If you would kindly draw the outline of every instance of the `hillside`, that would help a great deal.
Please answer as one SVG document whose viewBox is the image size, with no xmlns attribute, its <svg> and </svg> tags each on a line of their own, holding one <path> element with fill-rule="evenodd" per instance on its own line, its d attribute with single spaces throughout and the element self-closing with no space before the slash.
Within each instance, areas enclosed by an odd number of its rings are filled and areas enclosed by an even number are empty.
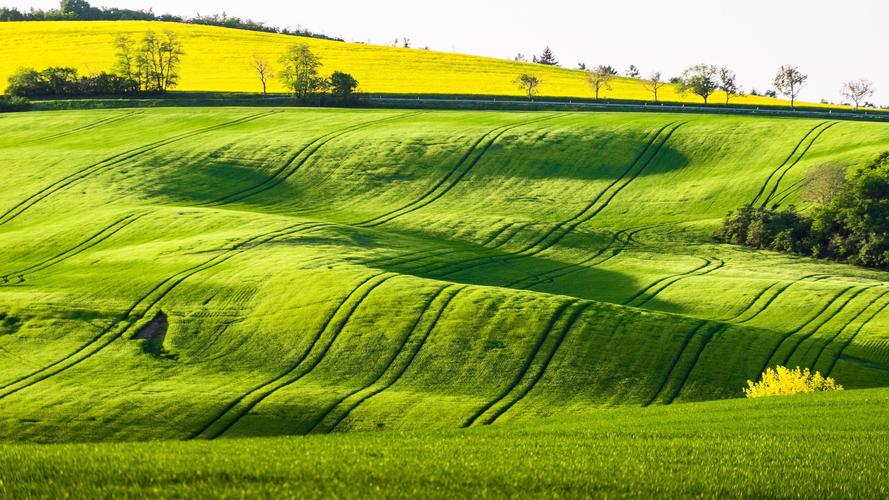
<svg viewBox="0 0 889 500">
<path fill-rule="evenodd" d="M 75 498 L 143 498 L 272 497 L 399 498 L 434 497 L 509 498 L 550 495 L 555 491 L 565 497 L 695 498 L 699 497 L 774 498 L 792 495 L 803 498 L 866 498 L 887 496 L 889 465 L 885 459 L 888 445 L 889 391 L 883 389 L 790 398 L 700 403 L 682 406 L 599 410 L 564 418 L 459 431 L 403 433 L 385 432 L 290 438 L 237 439 L 208 442 L 99 443 L 48 445 L 0 445 L 0 493 L 13 498 L 53 497 L 61 490 Z"/>
<path fill-rule="evenodd" d="M 745 381 L 777 363 L 815 367 L 852 389 L 889 386 L 889 273 L 715 244 L 710 237 L 725 213 L 755 199 L 774 204 L 796 203 L 806 170 L 828 160 L 857 166 L 887 149 L 889 129 L 885 124 L 700 115 L 543 113 L 223 108 L 41 112 L 0 116 L 0 163 L 5 165 L 0 204 L 0 441 L 56 441 L 214 438 L 390 429 L 446 429 L 482 426 L 619 405 L 645 406 L 738 397 Z"/>
<path fill-rule="evenodd" d="M 113 40 L 121 33 L 138 34 L 150 30 L 169 30 L 178 34 L 186 52 L 182 64 L 182 78 L 178 91 L 260 92 L 261 87 L 251 67 L 252 57 L 256 54 L 274 62 L 291 43 L 306 42 L 321 56 L 324 73 L 340 70 L 353 74 L 360 83 L 360 90 L 367 93 L 522 95 L 513 82 L 520 73 L 530 71 L 542 78 L 541 96 L 590 98 L 594 96 L 583 72 L 504 60 L 414 49 L 407 49 L 330 41 L 206 26 L 134 21 L 63 21 L 59 22 L 0 22 L 0 44 L 5 48 L 0 63 L 0 86 L 5 87 L 8 76 L 20 67 L 72 66 L 85 73 L 111 70 L 114 59 Z M 638 80 L 619 78 L 612 83 L 613 90 L 603 92 L 602 97 L 614 99 L 651 100 L 651 95 Z M 660 100 L 699 103 L 698 96 L 678 94 L 671 85 L 660 91 Z M 785 101 L 761 97 L 746 96 L 733 99 L 733 103 L 756 105 L 787 105 Z M 273 79 L 269 91 L 284 92 L 281 82 Z M 716 93 L 711 102 L 724 102 L 724 95 Z"/>
</svg>

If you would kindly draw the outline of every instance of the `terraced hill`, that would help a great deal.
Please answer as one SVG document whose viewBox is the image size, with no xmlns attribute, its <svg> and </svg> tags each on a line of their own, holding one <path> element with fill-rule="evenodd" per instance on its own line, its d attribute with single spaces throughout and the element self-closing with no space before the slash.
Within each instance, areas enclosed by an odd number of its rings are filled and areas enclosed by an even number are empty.
<svg viewBox="0 0 889 500">
<path fill-rule="evenodd" d="M 715 244 L 710 236 L 726 211 L 748 203 L 795 204 L 806 170 L 827 160 L 859 165 L 887 148 L 889 129 L 885 124 L 714 116 L 222 108 L 25 113 L 0 116 L 0 162 L 5 166 L 0 201 L 0 439 L 28 441 L 215 438 L 383 429 L 428 429 L 472 427 L 616 405 L 648 406 L 739 396 L 744 382 L 774 364 L 810 366 L 834 376 L 849 388 L 889 386 L 889 290 L 886 273 Z"/>
<path fill-rule="evenodd" d="M 120 34 L 138 35 L 150 30 L 175 32 L 183 42 L 186 53 L 182 60 L 181 82 L 177 90 L 192 91 L 257 92 L 262 89 L 251 65 L 254 54 L 267 58 L 276 70 L 277 57 L 290 45 L 297 42 L 308 43 L 321 58 L 325 75 L 335 70 L 350 72 L 359 80 L 361 91 L 372 93 L 430 94 L 525 95 L 512 83 L 520 73 L 531 71 L 545 82 L 540 89 L 542 96 L 579 97 L 593 98 L 594 94 L 583 72 L 504 60 L 448 53 L 339 42 L 205 26 L 155 22 L 127 21 L 65 21 L 61 22 L 0 22 L 0 44 L 5 48 L 0 63 L 0 90 L 5 88 L 8 77 L 20 67 L 74 66 L 83 73 L 111 70 L 114 60 L 113 40 Z M 638 80 L 618 78 L 612 82 L 613 90 L 603 92 L 602 96 L 612 99 L 651 100 L 651 95 Z M 674 86 L 665 86 L 658 95 L 664 101 L 701 103 L 697 96 L 678 94 Z M 787 105 L 786 101 L 756 96 L 733 98 L 734 103 L 758 105 Z M 269 91 L 281 92 L 285 90 L 281 82 L 274 78 L 270 83 Z M 723 102 L 725 97 L 716 93 L 711 102 Z"/>
</svg>

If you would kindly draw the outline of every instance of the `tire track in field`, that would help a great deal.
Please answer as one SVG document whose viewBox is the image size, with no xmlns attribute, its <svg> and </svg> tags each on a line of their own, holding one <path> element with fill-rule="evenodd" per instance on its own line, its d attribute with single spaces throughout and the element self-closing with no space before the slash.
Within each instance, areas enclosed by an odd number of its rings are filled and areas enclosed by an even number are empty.
<svg viewBox="0 0 889 500">
<path fill-rule="evenodd" d="M 570 332 L 580 318 L 589 308 L 593 304 L 589 303 L 577 305 L 574 301 L 576 307 L 565 320 L 548 347 L 546 342 L 534 352 L 527 369 L 523 371 L 522 376 L 512 382 L 509 392 L 505 391 L 482 413 L 463 424 L 465 428 L 481 420 L 483 425 L 489 425 L 493 423 L 529 394 L 541 380 L 549 366 Z M 546 336 L 546 340 L 552 338 L 551 334 Z M 537 368 L 533 367 L 537 360 Z"/>
<path fill-rule="evenodd" d="M 663 126 L 653 134 L 642 150 L 620 176 L 599 192 L 597 196 L 578 213 L 555 226 L 542 236 L 519 250 L 504 255 L 484 256 L 457 263 L 448 263 L 426 270 L 426 272 L 440 272 L 456 266 L 454 270 L 445 272 L 442 276 L 448 276 L 494 262 L 504 263 L 521 258 L 536 256 L 557 244 L 565 237 L 581 225 L 587 223 L 608 207 L 615 197 L 635 180 L 648 168 L 674 133 L 687 122 L 677 123 L 673 122 Z"/>
<path fill-rule="evenodd" d="M 835 334 L 822 344 L 817 354 L 813 363 L 810 368 L 814 371 L 819 363 L 822 356 L 830 345 L 848 328 L 857 320 L 889 294 L 889 290 L 887 290 L 863 308 L 840 328 L 839 328 Z M 875 317 L 887 307 L 889 307 L 889 302 L 876 309 L 876 312 L 861 324 L 854 334 L 855 336 Z"/>
<path fill-rule="evenodd" d="M 491 130 L 481 136 L 469 149 L 451 170 L 431 188 L 414 200 L 393 210 L 366 220 L 355 223 L 354 226 L 371 228 L 384 224 L 430 205 L 445 195 L 459 183 L 464 177 L 468 175 L 499 139 L 509 131 L 519 127 L 554 119 L 565 115 L 564 112 L 543 117 L 498 127 Z"/>
<path fill-rule="evenodd" d="M 733 316 L 720 321 L 729 322 L 733 322 L 739 319 L 753 309 L 757 302 L 771 290 L 777 288 L 776 293 L 769 298 L 757 311 L 751 318 L 741 321 L 741 323 L 748 322 L 757 316 L 762 312 L 777 298 L 792 285 L 809 279 L 822 276 L 827 277 L 827 275 L 817 274 L 810 274 L 793 281 L 787 282 L 780 280 L 776 281 L 756 294 L 744 308 Z"/>
<path fill-rule="evenodd" d="M 866 325 L 889 308 L 889 302 L 888 302 L 878 309 L 859 326 L 856 330 L 841 346 L 825 373 L 825 377 L 830 376 L 830 375 L 838 362 L 844 355 L 845 350 L 851 345 Z"/>
<path fill-rule="evenodd" d="M 361 280 L 332 311 L 318 330 L 307 348 L 287 369 L 271 379 L 256 386 L 237 398 L 228 405 L 216 416 L 196 432 L 190 435 L 189 439 L 205 438 L 216 439 L 228 431 L 263 401 L 276 392 L 297 382 L 310 373 L 324 358 L 329 350 L 358 308 L 374 289 L 396 276 L 390 273 L 375 273 Z M 316 349 L 329 331 L 328 337 L 318 349 Z M 334 321 L 339 315 L 343 316 L 338 321 Z M 308 365 L 303 368 L 304 361 Z"/>
<path fill-rule="evenodd" d="M 650 293 L 634 307 L 643 307 L 665 290 L 679 282 L 690 278 L 704 276 L 712 273 L 724 267 L 726 263 L 722 260 L 714 257 L 713 260 L 705 259 L 707 262 L 707 268 L 703 270 L 693 272 L 674 277 L 676 279 L 671 279 L 658 288 L 654 291 Z"/>
<path fill-rule="evenodd" d="M 331 225 L 319 223 L 299 223 L 281 229 L 260 234 L 244 240 L 203 262 L 179 272 L 163 280 L 141 297 L 114 321 L 68 355 L 39 369 L 0 386 L 0 400 L 80 364 L 98 353 L 115 341 L 121 338 L 133 327 L 145 318 L 153 308 L 183 282 L 190 277 L 219 265 L 251 249 L 282 237 L 324 228 Z"/>
<path fill-rule="evenodd" d="M 830 275 L 818 274 L 812 274 L 803 277 L 797 280 L 788 282 L 778 289 L 776 293 L 769 298 L 752 316 L 738 322 L 740 324 L 747 323 L 755 319 L 764 312 L 781 296 L 794 285 L 801 283 L 810 279 L 813 281 L 819 281 L 830 278 Z M 755 304 L 751 304 L 752 307 Z"/>
<path fill-rule="evenodd" d="M 450 304 L 465 287 L 454 285 L 448 285 L 443 287 L 428 300 L 417 319 L 408 331 L 400 346 L 392 354 L 385 366 L 377 375 L 374 380 L 339 399 L 324 412 L 310 429 L 310 433 L 322 430 L 326 433 L 332 432 L 359 406 L 371 398 L 383 392 L 396 383 L 409 368 L 435 328 Z M 428 325 L 421 329 L 421 333 L 416 333 L 423 320 L 429 318 Z M 440 298 L 440 303 L 435 307 L 431 306 Z"/>
<path fill-rule="evenodd" d="M 833 296 L 817 311 L 798 327 L 782 335 L 775 346 L 767 357 L 764 366 L 756 373 L 760 374 L 770 367 L 772 360 L 776 355 L 787 339 L 798 333 L 813 323 L 824 314 L 844 295 L 856 287 L 850 286 L 841 290 Z M 832 316 L 828 315 L 826 320 L 822 324 L 830 320 Z"/>
<path fill-rule="evenodd" d="M 253 186 L 208 202 L 199 203 L 198 206 L 215 206 L 231 204 L 271 190 L 285 182 L 305 165 L 323 146 L 336 139 L 349 133 L 381 123 L 416 116 L 425 112 L 411 112 L 374 120 L 367 121 L 355 124 L 327 133 L 315 138 L 305 145 L 292 155 L 276 170 L 265 180 Z"/>
<path fill-rule="evenodd" d="M 832 122 L 819 130 L 800 154 L 793 163 L 781 172 L 774 185 L 771 192 L 762 203 L 761 208 L 765 208 L 768 203 L 773 199 L 780 185 L 787 173 L 793 169 L 805 156 L 826 131 L 835 126 L 839 122 Z"/>
<path fill-rule="evenodd" d="M 651 405 L 665 389 L 673 374 L 677 368 L 682 357 L 685 353 L 692 340 L 709 322 L 701 321 L 691 332 L 687 334 L 682 345 L 677 351 L 666 373 L 664 378 L 658 388 L 651 397 L 641 406 L 646 407 Z"/>
<path fill-rule="evenodd" d="M 786 366 L 804 342 L 811 338 L 823 327 L 839 315 L 858 297 L 865 292 L 879 285 L 871 285 L 862 287 L 855 291 L 846 298 L 838 308 L 816 327 L 809 329 L 808 332 L 798 336 L 798 339 L 794 342 L 790 350 L 781 363 L 782 366 Z M 793 337 L 797 337 L 795 333 Z"/>
<path fill-rule="evenodd" d="M 281 111 L 269 111 L 251 115 L 219 124 L 176 135 L 135 148 L 109 157 L 82 168 L 54 182 L 24 199 L 0 215 L 0 226 L 5 225 L 47 198 L 92 176 L 103 172 L 126 161 L 170 144 L 222 129 L 250 122 L 279 112 Z"/>
<path fill-rule="evenodd" d="M 772 180 L 780 171 L 786 167 L 803 145 L 807 138 L 808 138 L 820 128 L 826 125 L 829 122 L 825 121 L 817 124 L 813 127 L 803 136 L 783 162 L 769 174 L 765 181 L 756 195 L 747 206 L 754 206 L 765 193 L 769 186 Z"/>
<path fill-rule="evenodd" d="M 653 282 L 639 291 L 622 303 L 628 307 L 638 300 L 642 299 L 643 303 L 648 302 L 651 298 L 646 298 L 646 294 L 650 294 L 650 297 L 657 295 L 660 291 L 672 284 L 673 280 L 677 280 L 696 275 L 700 273 L 704 275 L 714 262 L 706 258 L 700 258 L 704 263 L 688 271 L 672 275 L 668 275 Z M 664 286 L 653 293 L 649 292 L 656 289 L 662 285 Z"/>
<path fill-rule="evenodd" d="M 137 214 L 131 214 L 123 218 L 116 221 L 73 247 L 51 257 L 45 259 L 37 263 L 25 268 L 10 272 L 4 275 L 0 276 L 0 283 L 7 283 L 12 276 L 18 277 L 20 283 L 24 281 L 24 275 L 31 274 L 47 269 L 78 255 L 100 244 L 148 214 L 146 213 Z"/>
<path fill-rule="evenodd" d="M 145 113 L 141 111 L 134 111 L 105 118 L 86 125 L 82 126 L 63 132 L 57 133 L 23 142 L 22 145 L 26 145 L 40 142 L 44 142 L 64 137 L 121 121 L 121 120 Z"/>
<path fill-rule="evenodd" d="M 679 396 L 686 386 L 694 370 L 697 366 L 704 352 L 714 337 L 725 331 L 729 325 L 725 324 L 716 324 L 701 338 L 700 346 L 687 368 L 684 374 L 677 385 L 675 389 L 670 396 L 665 399 L 664 404 L 672 404 Z"/>
<path fill-rule="evenodd" d="M 527 375 L 547 340 L 553 337 L 553 331 L 568 309 L 572 306 L 578 303 L 578 300 L 570 300 L 564 302 L 558 306 L 541 332 L 523 364 L 510 384 L 496 397 L 484 405 L 463 423 L 461 427 L 465 428 L 471 426 L 483 415 L 499 402 L 502 401 L 511 394 Z"/>
</svg>

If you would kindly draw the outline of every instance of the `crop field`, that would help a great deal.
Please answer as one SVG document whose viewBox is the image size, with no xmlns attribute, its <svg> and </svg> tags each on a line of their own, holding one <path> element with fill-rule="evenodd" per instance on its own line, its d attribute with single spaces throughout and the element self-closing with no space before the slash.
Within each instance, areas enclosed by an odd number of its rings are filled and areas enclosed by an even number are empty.
<svg viewBox="0 0 889 500">
<path fill-rule="evenodd" d="M 75 498 L 205 498 L 209 497 L 338 498 L 423 498 L 590 497 L 683 498 L 702 497 L 787 498 L 883 498 L 889 495 L 887 460 L 889 393 L 884 388 L 833 394 L 592 411 L 577 416 L 457 431 L 346 433 L 329 436 L 236 439 L 208 442 L 105 443 L 37 445 L 0 445 L 0 494 L 11 498 L 56 497 L 61 490 Z"/>
<path fill-rule="evenodd" d="M 55 22 L 8 22 L 0 24 L 0 44 L 4 49 L 0 64 L 0 91 L 5 87 L 8 77 L 20 67 L 46 68 L 52 66 L 76 67 L 83 74 L 111 70 L 114 62 L 114 39 L 121 34 L 130 34 L 137 38 L 146 31 L 173 31 L 182 40 L 185 52 L 182 61 L 180 91 L 261 92 L 261 85 L 251 65 L 254 54 L 266 58 L 277 71 L 276 60 L 290 44 L 305 42 L 321 57 L 323 74 L 336 70 L 348 72 L 356 77 L 360 84 L 359 90 L 369 93 L 426 94 L 463 94 L 523 96 L 513 82 L 522 72 L 532 72 L 543 79 L 540 96 L 592 98 L 594 93 L 582 71 L 459 54 L 341 42 L 205 26 L 135 21 L 59 21 Z M 601 98 L 651 101 L 651 94 L 638 79 L 616 78 L 612 83 L 613 90 L 603 90 Z M 701 103 L 700 97 L 690 94 L 679 94 L 674 86 L 668 85 L 658 93 L 662 101 Z M 787 101 L 757 96 L 734 97 L 733 103 L 753 105 L 787 105 Z M 270 82 L 269 91 L 284 92 L 285 88 L 278 78 Z M 710 102 L 724 102 L 725 94 L 715 93 Z"/>
<path fill-rule="evenodd" d="M 38 112 L 0 116 L 0 236 L 0 442 L 207 440 L 368 431 L 439 431 L 532 421 L 539 417 L 581 415 L 615 406 L 653 407 L 740 396 L 746 380 L 777 364 L 810 367 L 837 378 L 848 390 L 889 386 L 889 273 L 717 244 L 711 236 L 726 212 L 748 203 L 775 205 L 796 204 L 807 169 L 828 161 L 857 165 L 874 157 L 889 144 L 889 128 L 884 124 L 698 115 L 346 110 L 319 109 L 175 109 Z"/>
</svg>

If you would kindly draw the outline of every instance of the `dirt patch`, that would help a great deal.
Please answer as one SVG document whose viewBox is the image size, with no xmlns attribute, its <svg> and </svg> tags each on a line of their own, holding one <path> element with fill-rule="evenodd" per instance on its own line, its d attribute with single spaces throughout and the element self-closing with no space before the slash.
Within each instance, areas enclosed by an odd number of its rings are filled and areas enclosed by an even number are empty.
<svg viewBox="0 0 889 500">
<path fill-rule="evenodd" d="M 137 331 L 131 338 L 131 340 L 145 340 L 152 345 L 158 348 L 162 346 L 168 329 L 169 324 L 167 315 L 162 311 L 158 311 L 154 318 Z"/>
</svg>

